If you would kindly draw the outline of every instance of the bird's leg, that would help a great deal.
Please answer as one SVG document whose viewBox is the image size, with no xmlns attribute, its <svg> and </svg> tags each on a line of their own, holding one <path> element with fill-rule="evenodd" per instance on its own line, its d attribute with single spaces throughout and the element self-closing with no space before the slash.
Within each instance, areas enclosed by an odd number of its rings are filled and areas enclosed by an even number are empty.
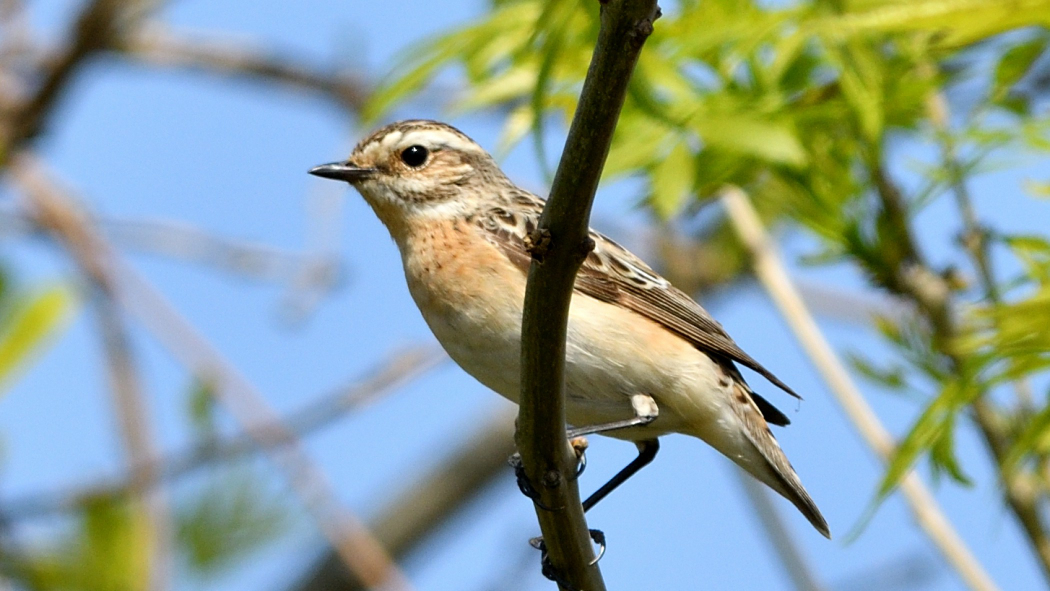
<svg viewBox="0 0 1050 591">
<path fill-rule="evenodd" d="M 639 452 L 638 456 L 586 499 L 582 504 L 584 512 L 589 510 L 610 493 L 645 466 L 652 462 L 658 452 L 659 444 L 658 439 L 653 439 L 636 442 Z"/>
<path fill-rule="evenodd" d="M 575 428 L 567 430 L 567 438 L 571 440 L 577 437 L 593 434 L 597 434 L 634 427 L 648 425 L 658 418 L 659 409 L 655 401 L 651 396 L 643 394 L 636 394 L 631 396 L 631 403 L 635 416 L 629 419 Z"/>
<path fill-rule="evenodd" d="M 657 418 L 659 410 L 654 399 L 650 395 L 636 394 L 631 397 L 632 407 L 635 413 L 634 418 L 578 428 L 568 429 L 567 435 L 577 455 L 579 463 L 576 475 L 580 475 L 586 465 L 585 450 L 587 446 L 583 436 L 650 424 Z M 582 504 L 583 510 L 587 511 L 654 459 L 659 449 L 658 439 L 655 438 L 636 442 L 640 454 L 585 500 Z M 541 551 L 542 574 L 567 589 L 573 589 L 550 563 L 542 536 L 531 539 L 530 544 Z M 530 497 L 541 509 L 550 510 L 539 502 L 539 496 L 525 477 L 519 454 L 514 454 L 510 461 L 515 468 L 519 487 L 524 494 Z M 590 529 L 590 535 L 600 548 L 592 564 L 597 563 L 605 553 L 605 534 L 600 530 Z"/>
<path fill-rule="evenodd" d="M 659 409 L 654 399 L 647 394 L 636 394 L 631 397 L 632 408 L 635 414 L 633 418 L 567 430 L 567 439 L 574 440 L 590 434 L 598 434 L 616 430 L 648 425 L 658 418 Z M 659 447 L 658 441 L 654 439 L 636 442 L 640 454 L 584 501 L 583 505 L 584 511 L 588 510 L 654 459 Z M 510 459 L 510 464 L 514 467 L 519 489 L 542 509 L 552 510 L 539 502 L 539 495 L 525 476 L 519 454 L 514 454 Z M 573 446 L 579 459 L 579 465 L 576 475 L 580 475 L 586 465 L 585 443 L 574 443 Z"/>
<path fill-rule="evenodd" d="M 589 434 L 593 434 L 634 427 L 648 425 L 658 417 L 659 409 L 653 397 L 643 394 L 636 394 L 631 397 L 631 403 L 635 414 L 633 418 L 603 424 L 571 429 L 567 434 L 570 439 Z M 583 502 L 583 508 L 585 512 L 592 507 L 654 459 L 659 449 L 658 439 L 653 439 L 636 442 L 640 454 Z M 581 467 L 586 465 L 585 456 L 579 451 Z"/>
</svg>

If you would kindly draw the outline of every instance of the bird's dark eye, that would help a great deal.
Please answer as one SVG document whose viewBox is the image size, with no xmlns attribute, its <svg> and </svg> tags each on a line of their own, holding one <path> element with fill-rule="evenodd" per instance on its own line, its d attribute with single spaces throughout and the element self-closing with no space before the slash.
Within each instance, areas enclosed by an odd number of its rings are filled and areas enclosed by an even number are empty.
<svg viewBox="0 0 1050 591">
<path fill-rule="evenodd" d="M 401 160 L 407 165 L 414 168 L 421 166 L 425 163 L 428 157 L 429 153 L 427 149 L 420 145 L 414 145 L 405 149 L 401 154 Z"/>
</svg>

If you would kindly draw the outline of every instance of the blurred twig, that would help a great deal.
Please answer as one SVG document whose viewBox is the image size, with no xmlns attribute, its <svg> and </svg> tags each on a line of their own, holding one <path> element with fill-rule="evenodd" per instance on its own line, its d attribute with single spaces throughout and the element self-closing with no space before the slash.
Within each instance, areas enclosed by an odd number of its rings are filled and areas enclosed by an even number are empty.
<svg viewBox="0 0 1050 591">
<path fill-rule="evenodd" d="M 722 199 L 734 228 L 753 256 L 756 274 L 842 408 L 869 447 L 885 462 L 891 457 L 894 447 L 893 440 L 851 379 L 847 371 L 823 336 L 792 283 L 747 195 L 740 188 L 730 187 L 723 190 Z M 975 590 L 989 591 L 998 589 L 955 531 L 932 496 L 913 471 L 902 479 L 900 487 L 919 525 L 968 587 Z"/>
<path fill-rule="evenodd" d="M 766 534 L 777 556 L 797 591 L 820 591 L 826 589 L 819 581 L 806 562 L 801 550 L 791 535 L 776 507 L 772 502 L 767 488 L 741 469 L 733 466 L 733 471 L 742 485 L 752 506 L 756 512 L 756 517 Z"/>
<path fill-rule="evenodd" d="M 87 229 L 85 217 L 81 211 L 46 191 L 29 191 L 25 195 L 33 222 L 63 244 L 88 281 L 91 303 L 99 322 L 112 392 L 114 396 L 113 405 L 129 464 L 131 480 L 138 494 L 132 500 L 143 524 L 147 550 L 142 555 L 147 562 L 142 589 L 163 589 L 167 587 L 170 567 L 169 543 L 172 535 L 167 504 L 161 490 L 146 493 L 145 484 L 155 479 L 153 467 L 159 454 L 151 428 L 140 377 L 134 363 L 131 345 L 123 319 L 113 300 L 114 287 L 106 268 L 104 248 Z M 14 172 L 19 181 L 25 181 L 23 167 L 16 167 Z"/>
<path fill-rule="evenodd" d="M 831 585 L 831 591 L 901 591 L 912 590 L 919 591 L 931 589 L 935 581 L 941 573 L 934 562 L 934 557 L 913 553 L 898 556 L 873 566 L 869 566 L 859 573 L 849 574 Z"/>
<path fill-rule="evenodd" d="M 338 502 L 323 473 L 305 454 L 293 433 L 280 425 L 278 417 L 251 383 L 238 371 L 148 283 L 123 264 L 93 228 L 86 225 L 61 240 L 72 252 L 80 248 L 78 236 L 86 237 L 102 257 L 85 265 L 88 274 L 105 276 L 112 286 L 115 300 L 122 308 L 134 314 L 174 355 L 197 375 L 214 383 L 219 398 L 248 432 L 260 436 L 258 443 L 284 472 L 291 488 L 297 492 L 315 521 L 347 566 L 373 587 L 408 589 L 409 585 L 397 567 L 364 526 Z M 49 200 L 63 211 L 75 210 L 72 200 L 48 176 L 40 164 L 27 154 L 21 154 L 12 161 L 13 176 L 24 192 Z M 260 425 L 272 426 L 264 431 L 257 431 Z M 79 220 L 87 225 L 87 217 Z"/>
<path fill-rule="evenodd" d="M 385 507 L 370 526 L 377 538 L 391 554 L 399 559 L 412 551 L 431 533 L 485 489 L 486 485 L 500 474 L 510 474 L 506 459 L 514 451 L 513 434 L 513 414 L 501 413 L 482 426 L 452 454 L 424 477 L 404 487 L 404 492 Z M 366 588 L 342 565 L 334 554 L 330 553 L 320 559 L 312 570 L 292 587 L 292 591 L 362 591 Z"/>
<path fill-rule="evenodd" d="M 65 46 L 45 59 L 42 69 L 38 74 L 39 80 L 31 94 L 18 104 L 13 106 L 0 129 L 0 165 L 25 142 L 37 136 L 43 129 L 47 116 L 67 89 L 69 81 L 92 56 L 111 47 L 119 28 L 122 13 L 130 3 L 120 0 L 92 0 L 83 6 L 69 31 L 63 38 L 69 40 Z"/>
<path fill-rule="evenodd" d="M 145 525 L 144 536 L 148 550 L 142 554 L 148 562 L 147 577 L 139 583 L 143 591 L 161 591 L 170 587 L 172 530 L 171 517 L 165 492 L 162 488 L 149 488 L 148 484 L 157 480 L 156 465 L 160 454 L 151 427 L 140 375 L 135 365 L 129 336 L 121 314 L 110 294 L 100 286 L 95 286 L 90 299 L 100 326 L 114 400 L 114 405 L 128 458 L 133 503 L 142 505 L 138 510 Z"/>
<path fill-rule="evenodd" d="M 92 222 L 110 239 L 124 248 L 167 257 L 179 261 L 209 266 L 220 271 L 252 279 L 277 282 L 293 282 L 309 268 L 310 283 L 300 287 L 316 290 L 329 290 L 341 283 L 345 274 L 336 258 L 286 250 L 264 244 L 233 239 L 212 233 L 192 225 L 168 220 L 129 219 L 93 217 Z M 46 235 L 33 221 L 29 215 L 15 207 L 0 205 L 0 236 Z"/>
<path fill-rule="evenodd" d="M 291 87 L 322 93 L 351 112 L 359 112 L 371 92 L 371 85 L 360 75 L 350 72 L 326 69 L 278 54 L 268 49 L 226 39 L 209 39 L 199 35 L 193 36 L 172 33 L 161 25 L 153 23 L 124 40 L 121 49 L 130 56 L 152 65 L 184 68 L 284 84 Z"/>
<path fill-rule="evenodd" d="M 1004 303 L 992 266 L 989 241 L 989 230 L 982 225 L 977 215 L 966 181 L 966 175 L 959 160 L 958 149 L 948 127 L 949 111 L 948 105 L 942 94 L 936 93 L 928 98 L 927 109 L 941 145 L 942 164 L 949 176 L 949 184 L 963 223 L 963 230 L 960 236 L 961 244 L 977 271 L 983 295 L 992 307 L 999 307 Z M 1030 488 L 1017 477 L 1004 474 L 1002 468 L 1009 449 L 1012 429 L 1003 418 L 1002 414 L 985 396 L 973 400 L 974 419 L 993 457 L 1004 489 L 1007 502 L 1020 522 L 1039 560 L 1044 576 L 1050 578 L 1050 540 L 1036 495 L 1031 494 Z M 1029 383 L 1022 378 L 1011 382 L 1020 407 L 1026 412 L 1032 412 L 1034 397 Z M 943 341 L 948 341 L 957 329 L 953 324 L 944 323 L 934 327 L 939 330 Z M 959 366 L 959 359 L 952 355 L 954 365 Z"/>
<path fill-rule="evenodd" d="M 98 498 L 121 495 L 136 489 L 144 490 L 181 477 L 201 467 L 236 460 L 259 449 L 258 441 L 262 439 L 280 446 L 281 439 L 266 436 L 266 431 L 284 429 L 290 430 L 300 437 L 308 435 L 344 417 L 350 411 L 359 410 L 364 406 L 420 377 L 448 359 L 442 351 L 433 347 L 418 347 L 397 352 L 370 370 L 364 379 L 336 390 L 284 418 L 279 425 L 259 425 L 253 433 L 239 433 L 229 438 L 216 441 L 206 441 L 184 451 L 161 458 L 151 467 L 154 478 L 146 483 L 131 478 L 106 480 L 73 487 L 60 492 L 32 493 L 4 502 L 2 521 L 11 522 L 35 518 L 79 509 L 87 502 Z"/>
<path fill-rule="evenodd" d="M 745 260 L 737 262 L 741 255 L 720 242 L 715 236 L 704 234 L 694 237 L 681 235 L 666 225 L 645 234 L 643 244 L 656 245 L 651 249 L 659 264 L 659 271 L 675 286 L 690 294 L 729 289 L 750 277 L 751 270 Z M 869 326 L 873 317 L 901 320 L 914 317 L 913 309 L 908 303 L 898 298 L 867 293 L 859 294 L 817 283 L 799 280 L 797 286 L 805 302 L 818 316 L 860 325 Z"/>
</svg>

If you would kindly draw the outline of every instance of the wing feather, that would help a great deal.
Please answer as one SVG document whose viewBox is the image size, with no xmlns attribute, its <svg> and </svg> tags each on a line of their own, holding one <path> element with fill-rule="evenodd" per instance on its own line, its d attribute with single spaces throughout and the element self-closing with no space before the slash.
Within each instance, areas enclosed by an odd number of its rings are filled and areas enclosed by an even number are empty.
<svg viewBox="0 0 1050 591">
<path fill-rule="evenodd" d="M 688 295 L 676 288 L 637 257 L 612 240 L 593 230 L 589 233 L 596 245 L 579 270 L 575 285 L 576 291 L 602 301 L 615 303 L 658 323 L 681 337 L 703 352 L 733 360 L 755 371 L 792 396 L 802 398 L 782 381 L 739 347 L 714 318 Z M 527 273 L 531 258 L 524 247 L 524 237 L 536 227 L 544 202 L 536 196 L 522 191 L 512 194 L 506 207 L 494 207 L 472 218 L 486 232 L 486 236 L 517 266 Z"/>
</svg>

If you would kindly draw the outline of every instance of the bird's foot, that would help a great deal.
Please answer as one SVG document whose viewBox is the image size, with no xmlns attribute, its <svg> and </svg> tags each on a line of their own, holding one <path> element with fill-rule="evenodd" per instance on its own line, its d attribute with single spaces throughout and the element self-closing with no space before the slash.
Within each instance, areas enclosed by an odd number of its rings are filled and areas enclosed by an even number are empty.
<svg viewBox="0 0 1050 591">
<path fill-rule="evenodd" d="M 508 463 L 513 467 L 515 474 L 518 486 L 522 493 L 529 498 L 539 507 L 544 510 L 548 511 L 553 510 L 541 501 L 539 493 L 533 486 L 525 473 L 520 454 L 516 453 L 508 457 Z M 588 444 L 586 437 L 576 437 L 571 439 L 570 443 L 577 459 L 577 465 L 574 478 L 578 478 L 584 471 L 586 467 L 586 451 Z"/>
<path fill-rule="evenodd" d="M 513 467 L 519 489 L 524 495 L 533 501 L 536 506 L 545 511 L 552 511 L 553 509 L 545 505 L 540 499 L 540 495 L 533 486 L 525 473 L 524 467 L 519 453 L 514 453 L 508 460 L 509 464 Z"/>
<path fill-rule="evenodd" d="M 536 537 L 529 540 L 531 546 L 541 551 L 541 573 L 547 578 L 555 582 L 562 588 L 571 591 L 580 591 L 568 582 L 564 575 L 551 563 L 543 537 Z M 606 546 L 606 539 L 603 531 L 595 529 L 590 529 L 589 533 L 592 540 L 599 545 L 599 549 L 594 559 L 590 562 L 588 566 L 593 566 L 601 559 L 605 552 Z"/>
</svg>

